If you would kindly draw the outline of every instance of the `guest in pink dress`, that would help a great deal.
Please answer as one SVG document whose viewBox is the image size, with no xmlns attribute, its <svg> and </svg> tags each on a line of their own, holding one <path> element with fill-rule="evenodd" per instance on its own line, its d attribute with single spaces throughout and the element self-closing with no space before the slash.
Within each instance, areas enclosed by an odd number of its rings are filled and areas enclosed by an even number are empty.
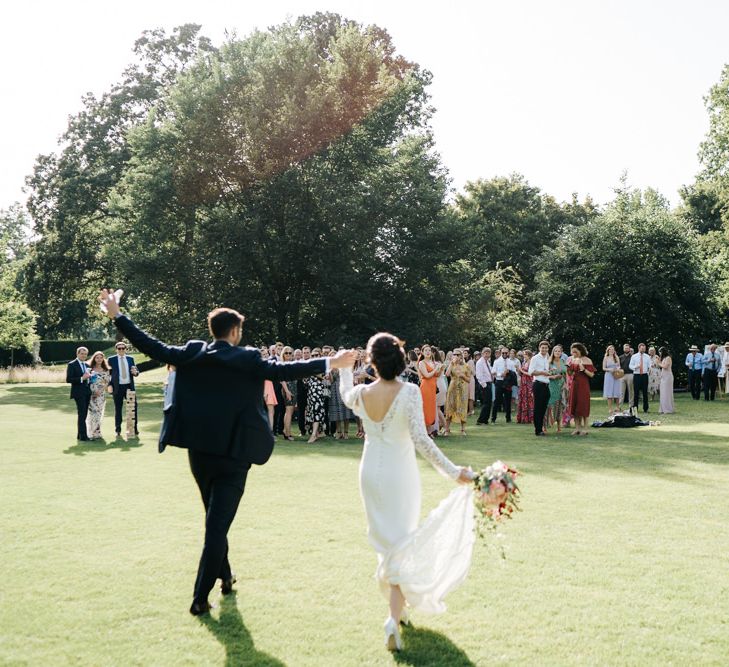
<svg viewBox="0 0 729 667">
<path fill-rule="evenodd" d="M 666 347 L 661 347 L 658 354 L 660 359 L 659 363 L 661 371 L 659 390 L 660 400 L 660 407 L 659 412 L 662 414 L 671 414 L 675 412 L 673 391 L 674 389 L 674 377 L 672 371 L 672 359 Z"/>
</svg>

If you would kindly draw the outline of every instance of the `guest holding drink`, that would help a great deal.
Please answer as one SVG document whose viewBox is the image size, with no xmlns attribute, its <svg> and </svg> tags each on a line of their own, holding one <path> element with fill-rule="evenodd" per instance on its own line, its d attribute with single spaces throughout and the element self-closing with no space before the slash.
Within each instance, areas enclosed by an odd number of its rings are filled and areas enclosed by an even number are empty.
<svg viewBox="0 0 729 667">
<path fill-rule="evenodd" d="M 602 369 L 604 373 L 603 398 L 607 399 L 609 414 L 612 415 L 620 411 L 623 391 L 623 383 L 621 377 L 616 377 L 622 374 L 621 362 L 613 345 L 609 345 L 606 349 L 602 365 Z"/>
<path fill-rule="evenodd" d="M 102 437 L 101 430 L 101 425 L 105 411 L 106 395 L 111 378 L 110 368 L 103 352 L 99 351 L 92 356 L 89 365 L 91 394 L 86 421 L 87 434 L 90 440 L 100 439 Z"/>
<path fill-rule="evenodd" d="M 672 359 L 666 347 L 660 347 L 658 355 L 661 369 L 660 392 L 660 408 L 659 410 L 661 414 L 671 414 L 675 412 L 673 390 L 674 377 L 672 371 Z"/>
<path fill-rule="evenodd" d="M 588 352 L 584 345 L 580 343 L 573 343 L 571 347 L 572 356 L 568 361 L 568 371 L 573 377 L 572 389 L 570 393 L 570 411 L 575 421 L 575 429 L 571 435 L 587 436 L 587 422 L 590 412 L 590 386 L 589 381 L 594 375 L 595 369 L 590 358 L 587 356 Z"/>
</svg>

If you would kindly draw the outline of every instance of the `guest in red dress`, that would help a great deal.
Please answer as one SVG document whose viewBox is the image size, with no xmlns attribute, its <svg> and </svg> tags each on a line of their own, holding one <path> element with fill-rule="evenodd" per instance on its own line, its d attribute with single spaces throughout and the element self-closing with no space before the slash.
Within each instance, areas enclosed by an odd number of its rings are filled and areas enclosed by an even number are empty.
<svg viewBox="0 0 729 667">
<path fill-rule="evenodd" d="M 520 375 L 520 379 L 517 410 L 517 423 L 532 424 L 534 420 L 534 407 L 533 378 L 528 372 L 532 354 L 527 348 L 524 352 L 524 359 L 518 371 Z"/>
<path fill-rule="evenodd" d="M 569 402 L 570 412 L 575 420 L 575 429 L 571 435 L 588 435 L 586 428 L 590 412 L 590 390 L 589 379 L 594 376 L 595 368 L 587 355 L 588 351 L 582 343 L 573 343 L 571 347 L 571 357 L 568 361 L 568 372 L 573 378 Z"/>
</svg>

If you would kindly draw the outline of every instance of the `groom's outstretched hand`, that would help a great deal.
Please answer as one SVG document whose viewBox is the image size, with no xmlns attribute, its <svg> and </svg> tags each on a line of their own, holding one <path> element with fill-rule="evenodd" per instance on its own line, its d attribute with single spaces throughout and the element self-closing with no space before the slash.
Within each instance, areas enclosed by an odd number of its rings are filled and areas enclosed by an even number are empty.
<svg viewBox="0 0 729 667">
<path fill-rule="evenodd" d="M 103 309 L 109 318 L 114 319 L 120 312 L 120 308 L 115 294 L 113 291 L 106 289 L 102 289 L 98 298 Z"/>
<path fill-rule="evenodd" d="M 351 349 L 349 350 L 341 350 L 337 352 L 335 356 L 330 358 L 330 368 L 335 369 L 352 368 L 356 360 L 358 354 L 356 350 Z"/>
</svg>

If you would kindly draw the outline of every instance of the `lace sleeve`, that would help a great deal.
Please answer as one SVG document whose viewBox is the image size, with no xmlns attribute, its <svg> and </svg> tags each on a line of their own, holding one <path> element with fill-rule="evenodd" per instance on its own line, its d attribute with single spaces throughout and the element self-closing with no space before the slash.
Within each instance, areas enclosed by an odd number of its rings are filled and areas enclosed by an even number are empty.
<svg viewBox="0 0 729 667">
<path fill-rule="evenodd" d="M 361 390 L 365 385 L 354 386 L 352 369 L 340 369 L 340 374 L 339 389 L 341 397 L 346 406 L 353 410 L 359 416 L 361 416 Z"/>
<path fill-rule="evenodd" d="M 443 475 L 452 479 L 457 479 L 460 473 L 460 468 L 452 463 L 442 452 L 428 435 L 425 426 L 421 393 L 415 385 L 407 385 L 401 390 L 407 390 L 410 394 L 408 402 L 408 417 L 409 433 L 418 452 L 435 468 Z"/>
</svg>

